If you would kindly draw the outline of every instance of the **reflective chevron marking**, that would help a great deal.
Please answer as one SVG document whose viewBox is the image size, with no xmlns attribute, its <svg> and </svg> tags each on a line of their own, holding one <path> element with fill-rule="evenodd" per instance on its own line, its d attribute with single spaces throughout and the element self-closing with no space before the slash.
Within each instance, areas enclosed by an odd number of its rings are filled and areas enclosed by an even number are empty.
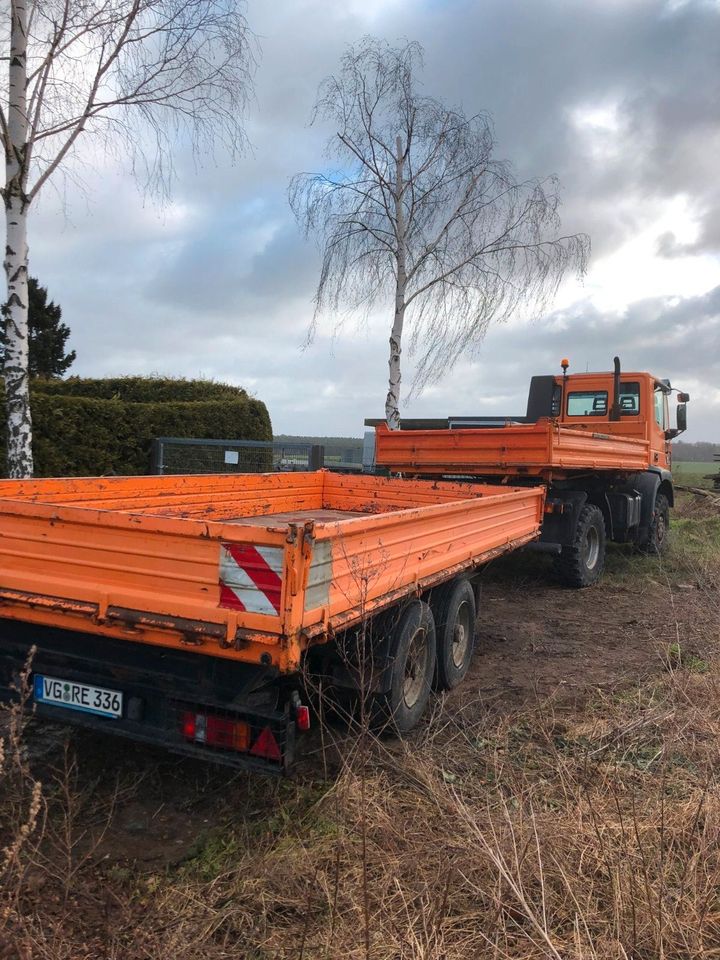
<svg viewBox="0 0 720 960">
<path fill-rule="evenodd" d="M 220 606 L 243 611 L 275 616 L 279 613 L 282 584 L 283 548 L 255 546 L 248 544 L 222 543 L 220 551 L 219 581 L 220 585 Z"/>
</svg>

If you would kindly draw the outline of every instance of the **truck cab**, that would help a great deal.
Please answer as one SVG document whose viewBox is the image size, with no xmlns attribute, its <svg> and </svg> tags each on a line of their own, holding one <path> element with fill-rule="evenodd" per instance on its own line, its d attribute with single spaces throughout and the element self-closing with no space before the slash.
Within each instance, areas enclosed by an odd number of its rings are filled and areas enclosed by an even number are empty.
<svg viewBox="0 0 720 960">
<path fill-rule="evenodd" d="M 685 404 L 688 398 L 685 394 L 678 394 L 677 426 L 671 427 L 669 400 L 673 391 L 669 380 L 661 379 L 646 372 L 621 372 L 616 373 L 596 373 L 574 374 L 553 377 L 553 416 L 562 424 L 576 429 L 597 432 L 601 423 L 603 431 L 612 436 L 624 436 L 648 441 L 650 448 L 650 466 L 663 470 L 671 470 L 671 440 L 684 430 L 686 425 Z"/>
</svg>

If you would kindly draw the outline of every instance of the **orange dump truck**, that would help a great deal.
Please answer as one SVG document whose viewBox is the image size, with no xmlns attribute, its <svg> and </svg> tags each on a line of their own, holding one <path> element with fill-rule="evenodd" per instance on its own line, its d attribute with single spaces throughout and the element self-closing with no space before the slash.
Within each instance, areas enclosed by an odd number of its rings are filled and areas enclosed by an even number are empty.
<svg viewBox="0 0 720 960">
<path fill-rule="evenodd" d="M 492 557 L 531 542 L 540 534 L 545 488 L 318 473 L 0 481 L 0 684 L 9 695 L 32 647 L 31 694 L 37 716 L 71 722 L 227 762 L 281 772 L 291 766 L 296 733 L 309 727 L 310 714 L 303 698 L 313 676 L 350 693 L 363 683 L 375 723 L 391 721 L 400 732 L 412 728 L 425 707 L 433 674 L 438 686 L 453 687 L 465 674 L 472 651 L 476 605 L 472 574 Z"/>
<path fill-rule="evenodd" d="M 665 549 L 674 495 L 671 468 L 671 441 L 686 429 L 688 394 L 673 390 L 669 381 L 645 372 L 623 372 L 616 356 L 613 371 L 568 374 L 568 361 L 562 361 L 563 375 L 535 376 L 531 381 L 526 414 L 519 416 L 450 417 L 443 420 L 402 420 L 400 430 L 390 431 L 382 421 L 365 421 L 375 427 L 375 464 L 390 471 L 416 477 L 463 480 L 488 484 L 541 487 L 547 492 L 541 536 L 532 547 L 555 555 L 557 573 L 568 586 L 590 587 L 602 575 L 607 541 L 632 544 L 642 552 L 659 554 Z M 670 426 L 669 397 L 677 393 L 676 426 Z"/>
</svg>

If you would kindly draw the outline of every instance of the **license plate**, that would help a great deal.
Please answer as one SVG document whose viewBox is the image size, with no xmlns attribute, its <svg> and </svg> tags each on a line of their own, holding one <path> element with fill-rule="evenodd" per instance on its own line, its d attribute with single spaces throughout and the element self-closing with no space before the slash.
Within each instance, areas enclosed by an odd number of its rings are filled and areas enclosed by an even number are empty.
<svg viewBox="0 0 720 960">
<path fill-rule="evenodd" d="M 34 678 L 34 697 L 36 702 L 45 703 L 104 716 L 118 718 L 122 717 L 123 694 L 117 691 L 62 679 L 36 674 Z"/>
</svg>

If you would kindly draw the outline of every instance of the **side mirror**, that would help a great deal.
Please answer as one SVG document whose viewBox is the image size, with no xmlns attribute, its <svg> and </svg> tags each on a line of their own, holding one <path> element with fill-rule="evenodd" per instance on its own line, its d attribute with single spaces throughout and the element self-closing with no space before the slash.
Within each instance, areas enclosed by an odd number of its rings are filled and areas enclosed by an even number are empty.
<svg viewBox="0 0 720 960">
<path fill-rule="evenodd" d="M 678 403 L 676 414 L 677 418 L 677 424 L 678 432 L 684 432 L 687 428 L 687 413 L 686 402 Z"/>
<path fill-rule="evenodd" d="M 678 403 L 684 404 L 690 401 L 690 395 L 687 393 L 679 392 L 677 397 Z"/>
<path fill-rule="evenodd" d="M 673 440 L 687 429 L 687 415 L 686 402 L 680 402 L 676 407 L 677 428 L 670 428 L 665 430 L 665 440 Z M 679 394 L 680 397 L 688 395 Z"/>
</svg>

